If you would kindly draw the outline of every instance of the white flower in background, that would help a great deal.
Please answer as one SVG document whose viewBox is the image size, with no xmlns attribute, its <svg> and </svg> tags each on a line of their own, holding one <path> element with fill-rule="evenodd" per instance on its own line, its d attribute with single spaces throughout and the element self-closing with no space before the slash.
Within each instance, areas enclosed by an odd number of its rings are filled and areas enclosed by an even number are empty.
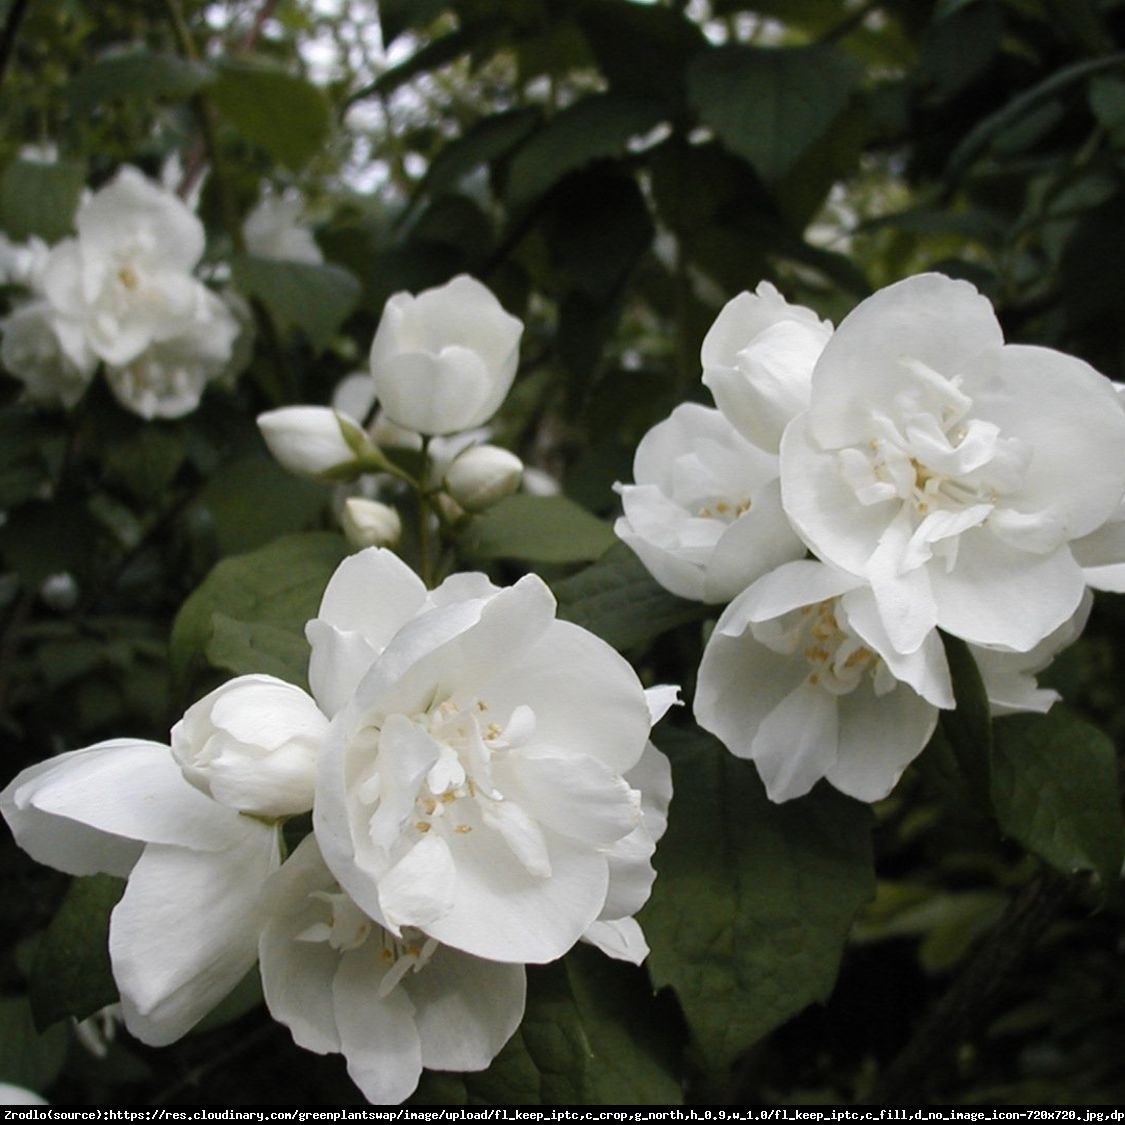
<svg viewBox="0 0 1125 1125">
<path fill-rule="evenodd" d="M 118 1025 L 123 1021 L 123 1015 L 120 1001 L 102 1007 L 84 1019 L 78 1020 L 71 1017 L 75 1037 L 90 1054 L 99 1059 L 107 1059 L 111 1047 L 117 1036 Z"/>
<path fill-rule="evenodd" d="M 738 756 L 754 760 L 771 800 L 780 802 L 803 795 L 822 777 L 842 792 L 866 802 L 889 794 L 907 764 L 923 750 L 936 724 L 939 708 L 953 708 L 952 687 L 941 641 L 935 630 L 908 656 L 894 651 L 869 587 L 852 576 L 811 560 L 798 560 L 766 575 L 733 601 L 722 614 L 706 646 L 700 668 L 694 707 L 696 720 Z"/>
<path fill-rule="evenodd" d="M 467 512 L 483 511 L 517 490 L 521 483 L 524 467 L 519 457 L 507 450 L 491 444 L 472 445 L 457 455 L 445 471 L 443 483 L 449 496 Z"/>
<path fill-rule="evenodd" d="M 0 795 L 0 808 L 18 844 L 36 860 L 72 875 L 108 874 L 128 879 L 127 887 L 110 919 L 109 952 L 127 1029 L 145 1043 L 160 1047 L 181 1037 L 227 995 L 254 964 L 263 916 L 263 883 L 280 862 L 276 829 L 207 798 L 185 779 L 168 746 L 136 740 L 113 740 L 51 758 L 22 771 Z"/>
<path fill-rule="evenodd" d="M 781 504 L 777 458 L 747 441 L 718 410 L 695 404 L 677 406 L 670 417 L 649 430 L 637 447 L 634 463 L 635 485 L 614 485 L 622 498 L 624 516 L 615 523 L 615 532 L 635 552 L 659 583 L 678 596 L 713 603 L 729 600 L 759 576 L 782 563 L 803 556 L 806 548 L 791 528 Z"/>
<path fill-rule="evenodd" d="M 216 801 L 244 813 L 266 817 L 280 817 L 302 813 L 312 809 L 317 756 L 329 722 L 303 689 L 267 674 L 237 676 L 192 705 L 171 731 L 171 751 L 189 782 Z"/>
<path fill-rule="evenodd" d="M 771 453 L 777 453 L 783 430 L 790 420 L 807 407 L 813 368 L 832 332 L 831 322 L 819 318 L 811 309 L 788 303 L 771 283 L 762 281 L 753 294 L 744 291 L 725 305 L 704 339 L 701 350 L 704 384 L 710 389 L 718 407 L 745 438 Z"/>
<path fill-rule="evenodd" d="M 929 273 L 892 285 L 862 302 L 838 327 L 814 368 L 810 408 L 787 427 L 781 446 L 782 496 L 792 522 L 818 557 L 870 582 L 889 640 L 901 653 L 915 652 L 936 625 L 972 643 L 1028 651 L 1077 610 L 1086 581 L 1068 543 L 1097 529 L 1116 510 L 1125 488 L 1125 420 L 1110 383 L 1082 361 L 1045 348 L 1005 344 L 990 303 L 969 284 Z"/>
<path fill-rule="evenodd" d="M 301 225 L 304 207 L 301 199 L 294 195 L 277 196 L 266 193 L 244 220 L 242 229 L 244 241 L 248 252 L 258 257 L 316 264 L 323 263 L 323 256 L 310 230 Z"/>
<path fill-rule="evenodd" d="M 351 496 L 344 501 L 341 519 L 342 528 L 348 541 L 354 548 L 361 549 L 367 547 L 395 547 L 402 536 L 402 521 L 397 509 L 379 501 L 360 496 Z"/>
<path fill-rule="evenodd" d="M 505 398 L 516 373 L 523 322 L 506 312 L 492 293 L 478 281 L 464 274 L 443 285 L 415 295 L 400 291 L 388 299 L 371 347 L 370 364 L 380 404 L 389 421 L 426 435 L 449 434 L 479 426 L 491 418 Z"/>
<path fill-rule="evenodd" d="M 321 756 L 313 823 L 326 863 L 361 909 L 397 935 L 410 926 L 450 946 L 493 960 L 540 963 L 560 956 L 600 917 L 610 885 L 609 851 L 642 823 L 641 796 L 623 777 L 641 758 L 652 721 L 644 691 L 631 667 L 609 646 L 580 627 L 554 619 L 555 601 L 542 581 L 530 575 L 508 589 L 497 589 L 481 574 L 456 574 L 431 593 L 394 554 L 370 549 L 344 561 L 329 584 L 319 616 L 306 629 L 312 648 L 309 681 L 322 708 L 336 716 Z"/>
<path fill-rule="evenodd" d="M 0 1105 L 8 1106 L 21 1105 L 48 1105 L 47 1100 L 37 1093 L 26 1088 L 5 1082 L 0 1082 Z"/>
<path fill-rule="evenodd" d="M 1077 612 L 1046 638 L 1028 652 L 1017 652 L 981 646 L 970 646 L 994 716 L 1025 712 L 1046 712 L 1061 697 L 1056 690 L 1039 687 L 1036 674 L 1046 669 L 1060 651 L 1078 639 L 1087 621 L 1093 605 L 1093 595 L 1087 590 L 1083 595 Z"/>
<path fill-rule="evenodd" d="M 240 329 L 239 323 L 228 304 L 201 284 L 196 287 L 196 312 L 190 324 L 178 335 L 153 343 L 126 365 L 106 367 L 106 378 L 117 400 L 128 409 L 146 419 L 180 417 L 196 409 L 207 384 L 221 377 L 227 372 Z"/>
<path fill-rule="evenodd" d="M 46 300 L 38 299 L 22 303 L 0 322 L 0 362 L 5 370 L 22 382 L 28 399 L 42 405 L 72 407 L 83 396 L 97 369 L 98 358 L 89 348 L 83 333 L 60 319 Z"/>
<path fill-rule="evenodd" d="M 36 291 L 40 291 L 42 274 L 49 252 L 47 245 L 40 239 L 34 236 L 22 243 L 15 243 L 0 231 L 0 285 L 12 285 Z"/>
<path fill-rule="evenodd" d="M 358 420 L 367 419 L 377 400 L 374 382 L 369 371 L 357 371 L 343 377 L 334 388 L 331 403 L 332 407 L 341 413 Z M 420 447 L 420 435 L 413 435 Z M 381 445 L 395 443 L 379 441 Z"/>
<path fill-rule="evenodd" d="M 113 367 L 128 365 L 153 344 L 179 336 L 190 329 L 198 314 L 201 284 L 191 275 L 204 251 L 204 231 L 201 222 L 182 201 L 130 167 L 122 168 L 112 181 L 81 204 L 75 218 L 77 237 L 63 240 L 52 249 L 43 271 L 42 286 L 53 307 L 63 316 L 82 325 L 92 351 Z"/>
<path fill-rule="evenodd" d="M 321 478 L 344 475 L 358 469 L 357 460 L 364 450 L 370 449 L 370 443 L 358 421 L 329 407 L 307 406 L 292 406 L 271 410 L 259 415 L 256 423 L 271 453 L 285 469 L 300 475 Z"/>
<path fill-rule="evenodd" d="M 423 1068 L 474 1072 L 486 1068 L 520 1023 L 526 1002 L 524 965 L 493 963 L 450 948 L 407 928 L 394 935 L 367 916 L 341 888 L 321 858 L 314 837 L 309 836 L 298 847 L 269 883 L 270 917 L 260 941 L 260 964 L 266 1002 L 273 1017 L 289 1028 L 297 1045 L 319 1054 L 343 1053 L 349 1074 L 366 1098 L 375 1105 L 400 1102 L 414 1091 Z"/>
</svg>

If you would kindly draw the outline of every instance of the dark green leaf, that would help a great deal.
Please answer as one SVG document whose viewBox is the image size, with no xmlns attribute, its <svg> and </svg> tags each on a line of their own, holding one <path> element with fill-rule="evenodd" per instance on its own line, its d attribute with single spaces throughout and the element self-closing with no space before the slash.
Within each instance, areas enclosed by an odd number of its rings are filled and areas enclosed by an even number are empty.
<svg viewBox="0 0 1125 1125">
<path fill-rule="evenodd" d="M 993 742 L 989 702 L 984 685 L 969 647 L 960 639 L 943 633 L 942 637 L 953 683 L 956 706 L 953 710 L 942 711 L 940 717 L 941 727 L 964 775 L 970 793 L 977 804 L 984 810 L 989 809 Z"/>
<path fill-rule="evenodd" d="M 559 603 L 559 616 L 594 632 L 618 650 L 623 650 L 647 641 L 680 624 L 700 620 L 707 611 L 705 606 L 676 597 L 664 590 L 649 573 L 640 560 L 624 543 L 618 543 L 591 565 L 573 576 L 561 580 L 552 587 Z"/>
<path fill-rule="evenodd" d="M 683 99 L 682 76 L 690 58 L 708 45 L 700 28 L 678 11 L 658 5 L 642 5 L 626 0 L 595 0 L 580 7 L 579 24 L 612 90 L 621 93 L 677 103 Z"/>
<path fill-rule="evenodd" d="M 0 550 L 8 568 L 17 572 L 27 586 L 34 587 L 53 574 L 68 572 L 80 577 L 87 573 L 98 559 L 98 544 L 103 539 L 98 524 L 84 507 L 74 499 L 61 499 L 54 502 L 36 501 L 26 504 L 12 512 L 0 531 Z"/>
<path fill-rule="evenodd" d="M 131 50 L 106 55 L 86 67 L 68 85 L 67 94 L 72 110 L 90 112 L 101 102 L 114 98 L 156 98 L 185 99 L 196 93 L 214 77 L 214 70 L 206 64 L 163 53 Z"/>
<path fill-rule="evenodd" d="M 125 881 L 105 874 L 74 879 L 57 913 L 37 946 L 30 982 L 30 1003 L 36 1026 L 42 1029 L 69 1015 L 82 1020 L 99 1009 L 118 1000 L 118 991 L 112 976 L 108 948 L 109 916 L 124 891 Z"/>
<path fill-rule="evenodd" d="M 303 331 L 317 350 L 323 349 L 358 303 L 361 290 L 358 280 L 348 271 L 334 264 L 316 264 L 239 255 L 231 263 L 235 283 L 245 294 L 259 298 L 282 327 L 297 327 Z"/>
<path fill-rule="evenodd" d="M 1095 871 L 1106 887 L 1114 885 L 1121 873 L 1125 836 L 1113 743 L 1096 728 L 1080 719 L 1059 703 L 1045 715 L 1019 715 L 1002 718 L 994 724 L 995 738 L 992 795 L 1001 828 L 1035 854 L 1066 874 L 1084 870 Z"/>
<path fill-rule="evenodd" d="M 224 464 L 210 478 L 200 494 L 199 501 L 209 512 L 219 552 L 224 555 L 241 554 L 265 545 L 279 536 L 306 529 L 324 509 L 329 493 L 324 486 L 314 481 L 296 478 L 267 457 L 248 456 Z"/>
<path fill-rule="evenodd" d="M 378 7 L 378 15 L 384 46 L 388 46 L 401 34 L 408 29 L 421 26 L 432 19 L 445 8 L 445 0 L 380 0 Z"/>
<path fill-rule="evenodd" d="M 537 496 L 518 494 L 507 498 L 473 520 L 461 542 L 466 553 L 480 559 L 508 558 L 547 563 L 565 563 L 595 560 L 617 541 L 610 525 L 563 496 Z"/>
<path fill-rule="evenodd" d="M 458 180 L 481 166 L 492 162 L 506 155 L 526 138 L 541 120 L 541 113 L 536 109 L 516 109 L 485 118 L 443 147 L 432 162 L 419 188 L 419 193 L 438 193 L 456 184 Z"/>
<path fill-rule="evenodd" d="M 609 93 L 591 95 L 561 111 L 528 139 L 517 151 L 512 160 L 507 187 L 508 199 L 513 206 L 525 205 L 543 194 L 566 175 L 583 167 L 598 159 L 623 155 L 630 138 L 647 133 L 665 117 L 665 110 L 658 102 Z"/>
<path fill-rule="evenodd" d="M 59 1074 L 66 1057 L 69 1038 L 66 1025 L 59 1025 L 40 1033 L 36 1030 L 27 998 L 0 997 L 0 1081 L 38 1092 L 45 1090 Z"/>
<path fill-rule="evenodd" d="M 799 48 L 760 48 L 741 46 L 719 48 L 696 57 L 688 72 L 689 97 L 704 123 L 710 126 L 729 149 L 746 159 L 767 183 L 779 182 L 808 148 L 821 138 L 849 102 L 863 74 L 853 59 L 830 45 Z"/>
<path fill-rule="evenodd" d="M 752 764 L 735 758 L 714 740 L 698 732 L 677 737 L 667 731 L 659 742 L 672 760 L 675 793 L 668 828 L 654 859 L 658 874 L 651 900 L 639 917 L 652 949 L 648 964 L 655 984 L 673 986 L 703 1055 L 714 1069 L 723 1069 L 746 1048 L 811 1003 L 828 998 L 855 912 L 875 893 L 869 809 L 823 785 L 804 798 L 777 805 L 768 800 Z"/>
<path fill-rule="evenodd" d="M 50 164 L 16 159 L 6 166 L 0 179 L 0 225 L 14 242 L 37 236 L 48 242 L 59 240 L 73 231 L 73 219 L 85 182 L 85 168 L 80 164 L 69 160 Z"/>
<path fill-rule="evenodd" d="M 223 117 L 249 141 L 263 148 L 274 158 L 294 171 L 298 171 L 321 147 L 327 139 L 331 125 L 331 110 L 325 95 L 308 81 L 276 67 L 226 59 L 221 65 L 217 79 L 209 89 L 209 99 Z"/>
<path fill-rule="evenodd" d="M 217 643 L 220 657 L 234 663 L 249 653 L 259 664 L 267 657 L 275 661 L 273 673 L 305 687 L 308 649 L 304 639 L 304 624 L 316 614 L 327 581 L 347 551 L 341 537 L 327 533 L 309 533 L 284 537 L 256 551 L 220 561 L 184 603 L 174 622 L 171 640 L 172 670 L 182 687 L 186 683 L 194 665 L 211 652 L 211 646 Z M 263 671 L 261 667 L 225 667 L 232 671 Z"/>
</svg>

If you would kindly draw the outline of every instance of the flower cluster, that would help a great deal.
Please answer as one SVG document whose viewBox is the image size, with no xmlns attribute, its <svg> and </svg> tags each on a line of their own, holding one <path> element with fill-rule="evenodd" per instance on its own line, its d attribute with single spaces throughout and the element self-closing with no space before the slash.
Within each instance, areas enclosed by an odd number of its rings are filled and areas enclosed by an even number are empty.
<svg viewBox="0 0 1125 1125">
<path fill-rule="evenodd" d="M 0 363 L 23 383 L 28 398 L 47 405 L 74 406 L 102 365 L 113 393 L 125 408 L 146 418 L 180 416 L 195 409 L 206 385 L 227 371 L 240 323 L 228 304 L 193 275 L 204 252 L 205 235 L 200 219 L 179 198 L 130 167 L 123 167 L 110 183 L 83 199 L 73 220 L 76 234 L 49 248 L 34 238 L 27 245 L 0 244 L 0 279 L 30 292 L 0 324 Z"/>
<path fill-rule="evenodd" d="M 429 478 L 423 485 L 446 521 L 486 509 L 518 489 L 528 474 L 518 456 L 489 442 L 485 426 L 503 403 L 515 377 L 523 323 L 505 310 L 485 286 L 465 274 L 416 296 L 402 291 L 388 300 L 371 346 L 369 369 L 346 377 L 337 388 L 332 407 L 289 406 L 259 415 L 258 426 L 273 456 L 291 472 L 324 480 L 351 480 L 368 473 L 378 494 L 390 469 L 383 449 L 426 449 Z M 355 546 L 394 546 L 402 530 L 398 511 L 370 495 L 358 495 L 347 499 L 340 521 Z"/>
<path fill-rule="evenodd" d="M 592 632 L 556 618 L 554 596 L 535 574 L 502 589 L 482 573 L 454 573 L 432 589 L 390 549 L 368 545 L 342 562 L 326 585 L 317 616 L 306 624 L 309 690 L 263 673 L 237 676 L 193 704 L 171 730 L 169 745 L 114 739 L 26 768 L 0 795 L 0 807 L 18 843 L 35 858 L 72 874 L 110 873 L 129 880 L 110 921 L 110 957 L 127 1028 L 150 1045 L 171 1043 L 197 1023 L 258 963 L 268 1010 L 309 1051 L 343 1053 L 355 1083 L 373 1103 L 399 1102 L 413 1091 L 423 1067 L 475 1071 L 487 1066 L 523 1018 L 526 964 L 554 961 L 581 940 L 638 965 L 649 951 L 635 915 L 648 899 L 655 875 L 651 862 L 672 795 L 669 763 L 649 740 L 650 728 L 677 699 L 675 687 L 644 688 L 628 662 Z M 480 284 L 461 277 L 433 297 L 395 299 L 376 340 L 376 379 L 389 421 L 447 435 L 490 418 L 513 377 L 520 323 L 482 299 Z M 380 456 L 366 429 L 326 408 L 296 407 L 263 416 L 262 430 L 281 459 L 332 473 L 349 457 L 367 469 Z M 511 474 L 499 451 L 476 445 L 443 470 L 446 486 L 470 507 L 487 502 L 481 476 Z M 370 510 L 350 508 L 356 537 L 379 523 Z M 427 333 L 440 323 L 443 343 L 429 353 Z M 282 841 L 312 826 L 288 856 Z"/>
<path fill-rule="evenodd" d="M 790 305 L 769 282 L 732 300 L 721 312 L 702 345 L 703 380 L 718 406 L 683 405 L 646 435 L 636 453 L 634 484 L 619 485 L 624 512 L 615 529 L 667 589 L 684 597 L 726 605 L 704 650 L 694 707 L 697 720 L 737 755 L 754 760 L 772 800 L 782 801 L 807 792 L 820 778 L 864 801 L 885 796 L 931 737 L 940 710 L 955 704 L 940 630 L 970 644 L 994 711 L 1046 710 L 1056 696 L 1038 688 L 1033 675 L 1080 632 L 1090 606 L 1089 586 L 1119 589 L 1125 561 L 1121 532 L 1125 473 L 1125 415 L 1112 384 L 1082 361 L 1050 349 L 1006 344 L 990 302 L 967 283 L 928 273 L 891 285 L 860 303 L 834 330 L 807 308 Z"/>
</svg>

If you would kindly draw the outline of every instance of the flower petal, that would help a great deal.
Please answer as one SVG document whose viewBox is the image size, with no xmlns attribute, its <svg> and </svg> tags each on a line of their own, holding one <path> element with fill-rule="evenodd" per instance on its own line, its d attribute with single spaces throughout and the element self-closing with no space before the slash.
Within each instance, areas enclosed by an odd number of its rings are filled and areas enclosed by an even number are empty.
<svg viewBox="0 0 1125 1125">
<path fill-rule="evenodd" d="M 650 950 L 639 923 L 632 917 L 625 917 L 609 921 L 599 920 L 593 923 L 582 936 L 582 940 L 596 947 L 609 957 L 640 966 L 649 954 Z"/>
<path fill-rule="evenodd" d="M 422 837 L 378 882 L 379 903 L 388 928 L 397 934 L 403 925 L 425 928 L 447 916 L 453 907 L 457 893 L 458 871 L 448 844 L 442 836 L 435 833 Z"/>
<path fill-rule="evenodd" d="M 780 802 L 804 795 L 833 765 L 837 756 L 838 721 L 836 697 L 807 683 L 802 683 L 765 717 L 753 738 L 751 754 L 771 801 Z"/>
</svg>

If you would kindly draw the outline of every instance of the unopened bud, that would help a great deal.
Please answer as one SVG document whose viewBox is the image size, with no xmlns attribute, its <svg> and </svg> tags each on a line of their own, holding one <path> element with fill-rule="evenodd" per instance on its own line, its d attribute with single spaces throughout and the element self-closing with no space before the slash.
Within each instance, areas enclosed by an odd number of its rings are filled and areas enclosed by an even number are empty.
<svg viewBox="0 0 1125 1125">
<path fill-rule="evenodd" d="M 358 462 L 363 455 L 371 451 L 371 444 L 359 423 L 346 415 L 327 407 L 309 406 L 293 406 L 272 410 L 257 416 L 258 427 L 272 454 L 284 468 L 297 474 L 322 479 L 346 479 L 360 471 Z"/>
<path fill-rule="evenodd" d="M 450 496 L 466 511 L 478 513 L 516 491 L 519 486 L 523 471 L 523 462 L 511 452 L 496 446 L 486 444 L 474 446 L 466 450 L 455 459 L 445 474 L 444 485 Z"/>
<path fill-rule="evenodd" d="M 341 522 L 347 540 L 355 548 L 360 549 L 368 547 L 394 547 L 399 542 L 402 532 L 401 518 L 397 510 L 381 502 L 361 497 L 350 497 L 345 502 Z"/>
</svg>

